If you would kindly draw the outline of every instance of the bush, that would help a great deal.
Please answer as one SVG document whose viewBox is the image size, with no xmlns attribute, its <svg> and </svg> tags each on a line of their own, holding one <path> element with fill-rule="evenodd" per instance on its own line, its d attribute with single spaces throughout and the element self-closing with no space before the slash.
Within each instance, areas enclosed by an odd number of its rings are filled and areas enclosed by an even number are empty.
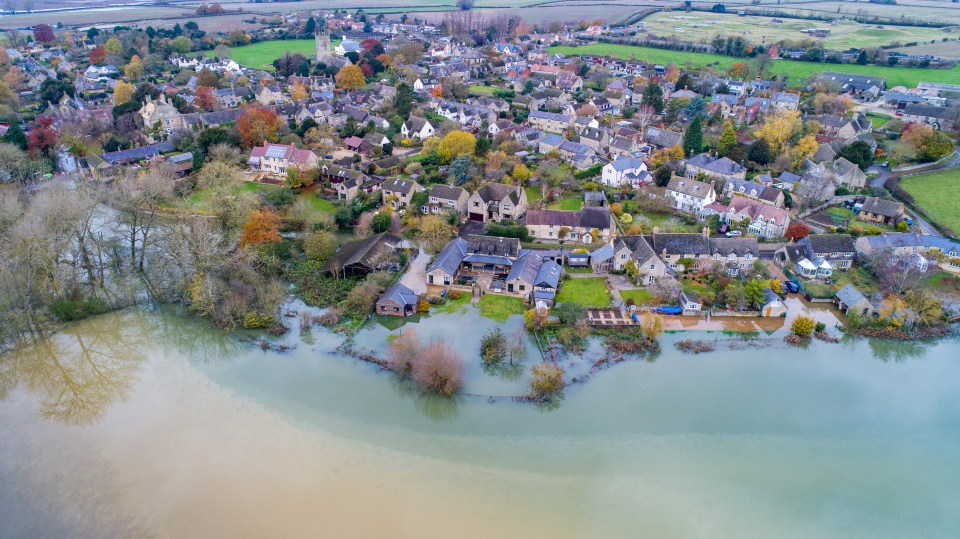
<svg viewBox="0 0 960 539">
<path fill-rule="evenodd" d="M 563 368 L 556 364 L 547 362 L 543 362 L 532 367 L 532 378 L 530 383 L 534 396 L 541 397 L 546 397 L 561 391 L 565 385 Z"/>
<path fill-rule="evenodd" d="M 462 295 L 460 291 L 456 290 L 449 290 L 447 296 L 450 300 L 459 300 Z"/>
<path fill-rule="evenodd" d="M 406 329 L 388 346 L 386 360 L 386 366 L 402 377 L 406 376 L 411 372 L 413 364 L 417 357 L 420 347 L 420 341 L 414 330 L 410 329 Z"/>
<path fill-rule="evenodd" d="M 463 360 L 455 350 L 449 345 L 438 341 L 434 341 L 421 349 L 411 367 L 411 376 L 420 391 L 425 393 L 432 392 L 448 397 L 458 392 L 463 387 L 463 375 L 464 367 Z"/>
<path fill-rule="evenodd" d="M 801 338 L 808 338 L 813 332 L 816 327 L 816 323 L 812 317 L 805 315 L 799 315 L 793 322 L 791 326 L 791 330 L 793 334 Z"/>
<path fill-rule="evenodd" d="M 486 333 L 481 341 L 480 347 L 481 351 L 481 358 L 484 363 L 495 363 L 499 362 L 505 358 L 507 351 L 507 346 L 506 339 L 499 328 L 494 328 Z"/>
</svg>

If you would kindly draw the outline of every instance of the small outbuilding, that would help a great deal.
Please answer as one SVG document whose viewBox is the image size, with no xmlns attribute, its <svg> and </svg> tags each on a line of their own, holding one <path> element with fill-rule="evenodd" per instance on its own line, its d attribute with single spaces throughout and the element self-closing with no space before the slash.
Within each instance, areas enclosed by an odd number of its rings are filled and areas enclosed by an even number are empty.
<svg viewBox="0 0 960 539">
<path fill-rule="evenodd" d="M 412 290 L 401 283 L 398 283 L 389 289 L 377 300 L 375 309 L 377 314 L 395 316 L 407 316 L 415 313 L 419 300 L 419 295 Z"/>
<path fill-rule="evenodd" d="M 787 312 L 787 308 L 781 297 L 770 289 L 768 288 L 764 290 L 764 303 L 760 310 L 761 317 L 778 317 L 785 316 Z"/>
<path fill-rule="evenodd" d="M 852 313 L 862 316 L 869 316 L 873 314 L 873 303 L 852 285 L 848 284 L 836 292 L 834 296 L 834 303 L 844 314 L 848 315 Z"/>
<path fill-rule="evenodd" d="M 681 292 L 679 298 L 681 307 L 684 315 L 699 315 L 702 311 L 702 303 L 698 296 L 695 293 Z"/>
</svg>

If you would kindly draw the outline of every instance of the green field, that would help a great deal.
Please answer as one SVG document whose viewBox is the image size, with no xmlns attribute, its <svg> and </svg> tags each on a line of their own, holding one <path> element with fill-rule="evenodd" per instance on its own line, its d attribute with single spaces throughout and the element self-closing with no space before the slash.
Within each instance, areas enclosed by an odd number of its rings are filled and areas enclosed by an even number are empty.
<svg viewBox="0 0 960 539">
<path fill-rule="evenodd" d="M 867 113 L 866 117 L 871 120 L 872 125 L 874 129 L 879 129 L 886 125 L 890 121 L 895 117 L 873 113 Z"/>
<path fill-rule="evenodd" d="M 604 307 L 610 305 L 610 296 L 605 282 L 603 278 L 597 277 L 595 278 L 574 278 L 563 282 L 559 293 L 556 298 L 557 303 L 567 302 L 571 302 L 579 304 L 586 307 Z"/>
<path fill-rule="evenodd" d="M 478 302 L 481 313 L 481 315 L 490 319 L 501 322 L 506 321 L 512 315 L 523 314 L 525 310 L 523 300 L 519 298 L 489 294 L 485 294 Z"/>
<path fill-rule="evenodd" d="M 493 95 L 497 89 L 494 87 L 486 85 L 479 85 L 475 84 L 469 86 L 469 91 L 473 93 L 488 95 Z"/>
<path fill-rule="evenodd" d="M 298 53 L 310 58 L 315 58 L 316 50 L 315 40 L 310 39 L 304 40 L 286 40 L 268 41 L 232 48 L 230 57 L 238 63 L 245 67 L 257 69 L 272 69 L 272 62 L 287 52 L 294 54 Z M 212 58 L 214 51 L 204 51 L 205 56 Z M 331 45 L 336 46 L 340 41 L 332 41 Z"/>
<path fill-rule="evenodd" d="M 580 197 L 567 197 L 551 203 L 547 204 L 547 209 L 558 210 L 566 210 L 579 211 L 581 208 L 582 201 Z"/>
<path fill-rule="evenodd" d="M 931 218 L 947 227 L 956 234 L 960 231 L 960 198 L 954 195 L 960 191 L 960 168 L 953 168 L 937 172 L 907 177 L 900 181 L 900 186 L 912 195 L 917 203 Z"/>
<path fill-rule="evenodd" d="M 824 71 L 830 71 L 879 76 L 887 76 L 887 87 L 901 85 L 912 88 L 922 81 L 940 83 L 956 83 L 960 78 L 960 67 L 955 66 L 951 70 L 871 66 L 847 64 L 840 65 L 804 62 L 779 59 L 770 63 L 769 73 L 788 76 L 792 87 L 801 86 L 806 78 Z M 549 53 L 561 53 L 569 56 L 582 54 L 603 55 L 624 59 L 633 58 L 650 63 L 666 65 L 672 63 L 682 67 L 688 63 L 695 67 L 711 66 L 722 69 L 728 69 L 733 63 L 747 60 L 706 53 L 686 52 L 616 44 L 598 43 L 579 47 L 557 46 L 548 48 Z"/>
<path fill-rule="evenodd" d="M 743 37 L 756 44 L 775 43 L 785 39 L 797 41 L 810 38 L 802 30 L 827 27 L 831 30 L 827 38 L 816 38 L 817 42 L 830 49 L 837 50 L 911 42 L 925 42 L 950 36 L 939 28 L 900 26 L 870 27 L 865 29 L 862 24 L 848 20 L 836 21 L 832 24 L 817 20 L 785 19 L 778 23 L 773 22 L 774 17 L 760 16 L 739 16 L 733 13 L 724 14 L 697 12 L 659 12 L 644 18 L 647 32 L 660 36 L 681 39 L 685 41 L 708 41 L 716 35 Z"/>
</svg>

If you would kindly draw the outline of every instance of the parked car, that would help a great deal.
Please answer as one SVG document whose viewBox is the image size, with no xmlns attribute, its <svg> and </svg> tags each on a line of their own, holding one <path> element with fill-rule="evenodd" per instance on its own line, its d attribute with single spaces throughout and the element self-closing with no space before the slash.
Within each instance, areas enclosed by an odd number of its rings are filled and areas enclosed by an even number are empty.
<svg viewBox="0 0 960 539">
<path fill-rule="evenodd" d="M 889 166 L 889 161 L 884 161 L 884 162 L 880 164 L 880 166 L 885 168 Z"/>
<path fill-rule="evenodd" d="M 729 238 L 742 236 L 742 232 L 740 231 L 732 230 L 734 231 L 729 231 L 724 235 Z"/>
<path fill-rule="evenodd" d="M 797 283 L 787 280 L 789 281 L 783 281 L 782 284 L 783 289 L 791 293 L 795 293 L 799 292 L 799 286 Z"/>
<path fill-rule="evenodd" d="M 908 216 L 904 216 L 906 217 L 903 217 L 903 221 L 909 226 L 913 226 L 914 222 L 912 218 Z"/>
</svg>

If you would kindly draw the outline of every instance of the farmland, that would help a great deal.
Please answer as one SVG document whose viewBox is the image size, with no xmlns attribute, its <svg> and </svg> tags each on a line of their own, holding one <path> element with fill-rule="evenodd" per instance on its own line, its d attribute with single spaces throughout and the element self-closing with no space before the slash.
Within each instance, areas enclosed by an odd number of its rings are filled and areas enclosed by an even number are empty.
<svg viewBox="0 0 960 539">
<path fill-rule="evenodd" d="M 902 85 L 913 88 L 921 81 L 943 83 L 954 83 L 960 79 L 960 68 L 956 67 L 950 70 L 844 64 L 840 65 L 786 60 L 781 59 L 771 63 L 769 69 L 770 74 L 788 76 L 791 86 L 797 87 L 802 85 L 804 79 L 825 71 L 831 71 L 887 77 L 887 87 Z M 603 43 L 575 47 L 557 46 L 548 48 L 549 53 L 562 53 L 566 55 L 587 54 L 609 56 L 624 59 L 634 58 L 652 63 L 666 64 L 673 63 L 682 66 L 689 63 L 694 67 L 712 66 L 719 69 L 727 69 L 735 62 L 748 60 L 707 53 L 685 52 L 625 45 Z"/>
<path fill-rule="evenodd" d="M 821 21 L 794 19 L 783 19 L 779 22 L 774 22 L 775 18 L 763 16 L 740 16 L 733 14 L 724 14 L 697 12 L 658 12 L 644 19 L 648 32 L 665 37 L 673 37 L 687 41 L 708 41 L 715 35 L 744 37 L 756 44 L 766 44 L 786 39 L 798 41 L 809 38 L 800 30 L 826 27 L 830 29 L 830 36 L 818 40 L 824 47 L 837 50 L 885 45 L 897 42 L 926 42 L 951 36 L 942 29 L 922 27 L 864 25 L 851 20 L 837 21 L 832 24 Z"/>
<path fill-rule="evenodd" d="M 245 67 L 259 69 L 272 69 L 272 62 L 287 52 L 294 54 L 298 53 L 313 59 L 315 55 L 315 41 L 311 39 L 304 40 L 288 40 L 268 41 L 237 47 L 231 49 L 231 58 Z M 206 51 L 205 56 L 213 56 L 213 51 Z M 330 44 L 334 46 L 339 42 L 335 41 Z"/>
<path fill-rule="evenodd" d="M 932 173 L 906 177 L 900 181 L 900 186 L 913 196 L 916 203 L 933 219 L 957 233 L 960 229 L 960 200 L 955 196 L 944 196 L 945 193 L 955 193 L 960 192 L 960 168 L 954 168 Z"/>
</svg>

